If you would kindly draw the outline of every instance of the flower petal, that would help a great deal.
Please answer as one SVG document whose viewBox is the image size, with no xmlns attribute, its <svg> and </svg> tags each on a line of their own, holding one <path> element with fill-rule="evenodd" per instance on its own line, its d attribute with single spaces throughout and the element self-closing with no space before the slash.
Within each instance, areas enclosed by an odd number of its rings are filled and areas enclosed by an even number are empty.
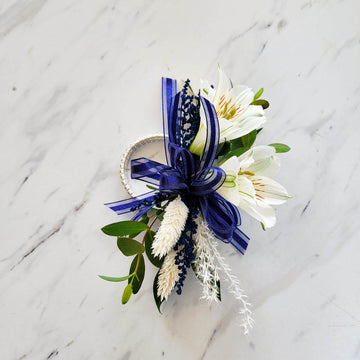
<svg viewBox="0 0 360 360">
<path fill-rule="evenodd" d="M 240 167 L 241 171 L 247 171 L 247 170 L 251 165 L 254 161 L 253 154 L 253 149 L 250 149 L 238 157 L 238 160 L 240 164 Z"/>
<path fill-rule="evenodd" d="M 246 170 L 250 171 L 258 175 L 272 177 L 276 175 L 280 167 L 280 162 L 279 158 L 275 154 L 276 152 L 274 148 L 270 146 L 257 146 L 252 148 L 254 161 Z"/>
<path fill-rule="evenodd" d="M 222 164 L 223 165 L 218 166 L 225 171 L 227 177 L 223 185 L 217 190 L 219 194 L 229 201 L 235 205 L 238 205 L 240 196 L 239 191 L 237 179 L 240 165 L 237 159 L 237 157 L 233 156 Z"/>
<path fill-rule="evenodd" d="M 232 100 L 232 102 L 236 104 L 236 106 L 240 106 L 244 111 L 248 108 L 249 104 L 253 101 L 254 95 L 254 94 L 251 89 L 246 86 L 240 85 L 233 87 L 229 92 L 229 98 L 233 99 Z"/>
<path fill-rule="evenodd" d="M 238 190 L 240 194 L 241 197 L 249 201 L 251 200 L 249 199 L 255 200 L 256 192 L 252 182 L 245 176 L 240 175 L 237 179 Z"/>
<path fill-rule="evenodd" d="M 256 116 L 254 117 L 249 117 L 245 119 L 241 120 L 241 122 L 232 122 L 232 126 L 227 127 L 227 128 L 220 133 L 222 137 L 227 139 L 228 140 L 232 140 L 245 135 L 256 129 L 258 129 L 265 123 L 266 119 L 264 116 L 260 117 Z"/>
<path fill-rule="evenodd" d="M 249 176 L 249 178 L 252 182 L 254 186 L 256 193 L 256 197 L 259 202 L 266 204 L 281 204 L 290 198 L 291 198 L 288 194 L 285 188 L 280 184 L 274 180 L 264 176 L 260 176 L 254 175 L 256 176 Z"/>
<path fill-rule="evenodd" d="M 244 210 L 245 211 L 250 215 L 256 219 L 264 224 L 265 228 L 269 228 L 274 226 L 276 223 L 276 218 L 274 209 L 270 206 L 265 204 L 261 204 L 254 201 L 244 200 L 246 199 L 242 198 L 238 206 L 239 208 Z"/>
<path fill-rule="evenodd" d="M 251 116 L 264 116 L 265 113 L 263 108 L 259 105 L 249 105 L 244 112 L 240 113 L 240 114 L 236 120 L 237 121 L 239 121 L 244 118 Z"/>
<path fill-rule="evenodd" d="M 233 156 L 227 160 L 222 164 L 219 167 L 225 171 L 226 175 L 231 175 L 237 178 L 240 167 L 240 164 L 236 156 Z"/>
<path fill-rule="evenodd" d="M 215 106 L 216 107 L 222 95 L 224 95 L 226 96 L 228 92 L 231 87 L 231 82 L 229 78 L 226 75 L 223 70 L 219 68 L 219 80 L 218 84 L 214 98 L 213 102 Z"/>
<path fill-rule="evenodd" d="M 227 187 L 225 183 L 220 187 L 217 191 L 222 197 L 236 206 L 238 206 L 240 202 L 240 196 L 237 184 L 235 182 L 233 187 Z"/>
<path fill-rule="evenodd" d="M 211 102 L 213 103 L 213 102 L 215 95 L 215 90 L 210 84 L 207 80 L 200 80 L 200 90 L 201 96 L 205 97 L 207 99 Z"/>
</svg>

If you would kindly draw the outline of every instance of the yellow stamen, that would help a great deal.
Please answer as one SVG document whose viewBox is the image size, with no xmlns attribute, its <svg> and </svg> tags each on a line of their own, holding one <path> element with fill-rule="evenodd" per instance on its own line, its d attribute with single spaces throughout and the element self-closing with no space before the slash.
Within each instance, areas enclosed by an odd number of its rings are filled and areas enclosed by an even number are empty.
<svg viewBox="0 0 360 360">
<path fill-rule="evenodd" d="M 242 175 L 248 175 L 253 176 L 256 174 L 250 171 L 239 171 L 239 173 L 237 174 Z"/>
</svg>

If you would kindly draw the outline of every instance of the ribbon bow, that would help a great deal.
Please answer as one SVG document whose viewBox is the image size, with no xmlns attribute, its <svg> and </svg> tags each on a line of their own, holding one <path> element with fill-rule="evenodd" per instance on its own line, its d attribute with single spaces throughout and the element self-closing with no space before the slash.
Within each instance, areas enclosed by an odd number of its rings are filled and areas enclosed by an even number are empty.
<svg viewBox="0 0 360 360">
<path fill-rule="evenodd" d="M 203 216 L 210 228 L 218 238 L 224 242 L 230 243 L 244 255 L 249 239 L 239 228 L 241 221 L 240 214 L 236 206 L 226 200 L 215 191 L 225 182 L 226 173 L 220 168 L 212 166 L 216 157 L 219 141 L 219 122 L 213 105 L 206 99 L 200 96 L 200 102 L 205 114 L 207 134 L 203 155 L 199 159 L 187 149 L 181 146 L 181 138 L 179 132 L 179 116 L 181 112 L 182 100 L 181 92 L 177 92 L 177 85 L 176 80 L 168 78 L 162 78 L 162 98 L 164 143 L 167 165 L 145 158 L 139 158 L 131 161 L 131 177 L 158 186 L 160 191 L 153 191 L 128 199 L 106 204 L 111 209 L 118 214 L 126 213 L 131 211 L 140 210 L 132 219 L 137 220 L 159 201 L 178 193 L 185 199 L 189 199 L 196 202 L 200 208 Z"/>
</svg>

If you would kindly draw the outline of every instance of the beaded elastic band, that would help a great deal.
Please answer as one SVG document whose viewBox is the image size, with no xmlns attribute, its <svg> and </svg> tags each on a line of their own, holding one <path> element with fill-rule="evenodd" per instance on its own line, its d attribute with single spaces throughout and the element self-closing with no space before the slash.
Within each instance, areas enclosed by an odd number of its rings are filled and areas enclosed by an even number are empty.
<svg viewBox="0 0 360 360">
<path fill-rule="evenodd" d="M 129 146 L 123 155 L 120 165 L 120 178 L 123 185 L 125 189 L 131 197 L 134 197 L 135 195 L 134 191 L 131 188 L 126 178 L 126 171 L 131 172 L 130 163 L 131 159 L 134 152 L 148 143 L 159 142 L 164 140 L 164 136 L 161 134 L 156 134 L 152 135 L 146 136 L 140 138 L 135 142 Z"/>
</svg>

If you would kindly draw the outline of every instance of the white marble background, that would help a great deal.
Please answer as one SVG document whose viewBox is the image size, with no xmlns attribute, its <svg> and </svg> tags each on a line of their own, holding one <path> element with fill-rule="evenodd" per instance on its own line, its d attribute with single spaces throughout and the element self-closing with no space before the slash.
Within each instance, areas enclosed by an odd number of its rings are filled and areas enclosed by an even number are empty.
<svg viewBox="0 0 360 360">
<path fill-rule="evenodd" d="M 356 0 L 187 1 L 51 0 L 1 0 L 0 5 L 0 294 L 0 360 L 61 359 L 247 359 L 360 359 L 360 241 L 359 237 L 360 65 L 360 2 Z M 282 169 L 278 178 L 295 198 L 278 209 L 278 225 L 265 233 L 257 223 L 244 214 L 244 230 L 253 237 L 244 258 L 229 246 L 221 246 L 221 250 L 242 281 L 254 305 L 256 326 L 248 337 L 244 337 L 234 318 L 236 302 L 224 292 L 224 303 L 210 308 L 198 300 L 202 289 L 192 276 L 187 279 L 183 296 L 173 296 L 164 308 L 164 315 L 159 316 L 152 298 L 152 279 L 156 271 L 149 263 L 142 291 L 125 306 L 121 305 L 122 284 L 113 284 L 98 279 L 97 274 L 121 275 L 127 272 L 130 261 L 118 252 L 114 241 L 98 231 L 101 226 L 119 219 L 103 206 L 104 202 L 121 199 L 126 195 L 119 181 L 118 168 L 123 150 L 140 136 L 161 131 L 160 77 L 164 75 L 184 79 L 207 78 L 217 82 L 217 62 L 238 83 L 244 83 L 254 88 L 265 87 L 265 95 L 271 102 L 267 125 L 257 143 L 286 142 L 293 150 L 282 156 Z"/>
</svg>

